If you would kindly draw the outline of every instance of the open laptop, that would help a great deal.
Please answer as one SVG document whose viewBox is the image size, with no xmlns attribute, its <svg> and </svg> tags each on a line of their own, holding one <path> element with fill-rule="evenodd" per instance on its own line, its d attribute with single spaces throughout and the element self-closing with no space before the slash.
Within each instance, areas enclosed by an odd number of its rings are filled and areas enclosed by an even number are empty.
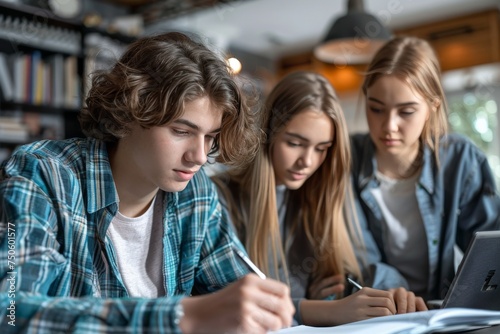
<svg viewBox="0 0 500 334">
<path fill-rule="evenodd" d="M 476 308 L 492 310 L 500 310 L 500 231 L 481 231 L 476 232 L 468 247 L 460 264 L 450 287 L 441 305 L 441 308 L 459 307 Z"/>
</svg>

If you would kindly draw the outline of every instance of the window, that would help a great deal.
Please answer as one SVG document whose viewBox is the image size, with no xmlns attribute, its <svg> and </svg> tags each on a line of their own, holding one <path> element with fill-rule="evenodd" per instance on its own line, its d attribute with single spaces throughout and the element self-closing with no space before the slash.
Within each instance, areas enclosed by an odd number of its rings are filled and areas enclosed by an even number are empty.
<svg viewBox="0 0 500 334">
<path fill-rule="evenodd" d="M 449 109 L 449 114 L 450 132 L 455 132 L 463 134 L 472 140 L 486 154 L 497 183 L 497 189 L 500 189 L 500 75 L 500 64 L 488 65 L 466 70 L 450 72 L 443 75 L 443 83 L 445 87 Z"/>
</svg>

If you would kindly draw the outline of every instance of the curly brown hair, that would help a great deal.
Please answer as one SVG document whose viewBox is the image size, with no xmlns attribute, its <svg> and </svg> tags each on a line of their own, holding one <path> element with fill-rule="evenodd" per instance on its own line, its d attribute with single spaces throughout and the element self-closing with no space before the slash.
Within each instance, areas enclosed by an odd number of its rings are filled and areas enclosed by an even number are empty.
<svg viewBox="0 0 500 334">
<path fill-rule="evenodd" d="M 242 165 L 252 159 L 259 145 L 259 139 L 257 115 L 233 77 L 226 62 L 203 43 L 178 32 L 171 32 L 153 36 L 143 37 L 132 43 L 124 54 L 109 71 L 100 71 L 93 74 L 91 86 L 79 119 L 84 135 L 108 142 L 116 142 L 130 133 L 133 123 L 148 128 L 167 124 L 182 116 L 185 103 L 207 96 L 213 104 L 222 111 L 221 133 L 216 139 L 209 154 L 217 153 L 217 161 L 232 165 Z"/>
</svg>

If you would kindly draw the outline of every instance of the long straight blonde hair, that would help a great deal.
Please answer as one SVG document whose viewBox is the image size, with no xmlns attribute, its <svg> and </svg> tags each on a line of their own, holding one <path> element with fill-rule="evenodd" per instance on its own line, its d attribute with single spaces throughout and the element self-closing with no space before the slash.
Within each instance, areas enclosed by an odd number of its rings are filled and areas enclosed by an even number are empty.
<svg viewBox="0 0 500 334">
<path fill-rule="evenodd" d="M 262 113 L 262 126 L 264 139 L 253 163 L 243 170 L 229 172 L 230 180 L 238 184 L 244 198 L 237 203 L 224 185 L 227 180 L 222 176 L 216 176 L 214 180 L 222 191 L 227 201 L 232 220 L 240 236 L 244 235 L 244 243 L 251 259 L 267 273 L 278 273 L 277 265 L 280 259 L 285 259 L 279 227 L 275 176 L 271 158 L 275 137 L 296 114 L 311 108 L 322 111 L 331 118 L 334 129 L 333 145 L 329 148 L 325 160 L 315 173 L 298 189 L 289 191 L 287 209 L 298 210 L 289 233 L 304 233 L 312 246 L 316 261 L 312 274 L 314 278 L 349 272 L 361 278 L 360 272 L 350 237 L 357 235 L 355 225 L 344 212 L 346 196 L 352 195 L 349 176 L 351 160 L 349 137 L 343 113 L 333 88 L 326 78 L 315 73 L 301 71 L 290 74 L 282 79 L 267 97 Z M 269 253 L 274 257 L 274 268 L 270 268 Z M 287 281 L 288 273 L 285 261 L 280 261 L 285 270 Z M 242 207 L 241 202 L 250 203 L 246 207 Z"/>
</svg>

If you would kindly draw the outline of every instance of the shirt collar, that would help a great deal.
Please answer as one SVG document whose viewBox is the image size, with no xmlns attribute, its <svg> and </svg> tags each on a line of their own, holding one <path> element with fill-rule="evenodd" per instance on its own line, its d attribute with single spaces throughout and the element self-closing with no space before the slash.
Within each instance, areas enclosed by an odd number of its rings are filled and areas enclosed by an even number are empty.
<svg viewBox="0 0 500 334">
<path fill-rule="evenodd" d="M 360 188 L 364 188 L 370 180 L 375 178 L 374 172 L 377 168 L 377 162 L 375 156 L 375 148 L 373 143 L 370 137 L 366 136 L 364 139 L 362 147 L 363 147 L 360 157 L 362 158 L 362 161 L 359 175 L 358 176 L 358 183 Z"/>
<path fill-rule="evenodd" d="M 433 153 L 429 147 L 425 144 L 423 155 L 423 164 L 420 178 L 418 183 L 430 194 L 434 193 L 435 186 L 434 181 L 434 173 L 437 172 L 436 168 L 433 163 L 434 159 Z"/>
<path fill-rule="evenodd" d="M 87 163 L 86 178 L 88 183 L 87 202 L 87 209 L 88 213 L 93 213 L 113 204 L 118 204 L 119 200 L 114 181 L 111 170 L 107 148 L 105 142 L 98 140 L 89 138 L 87 141 L 88 147 L 85 158 Z"/>
</svg>

